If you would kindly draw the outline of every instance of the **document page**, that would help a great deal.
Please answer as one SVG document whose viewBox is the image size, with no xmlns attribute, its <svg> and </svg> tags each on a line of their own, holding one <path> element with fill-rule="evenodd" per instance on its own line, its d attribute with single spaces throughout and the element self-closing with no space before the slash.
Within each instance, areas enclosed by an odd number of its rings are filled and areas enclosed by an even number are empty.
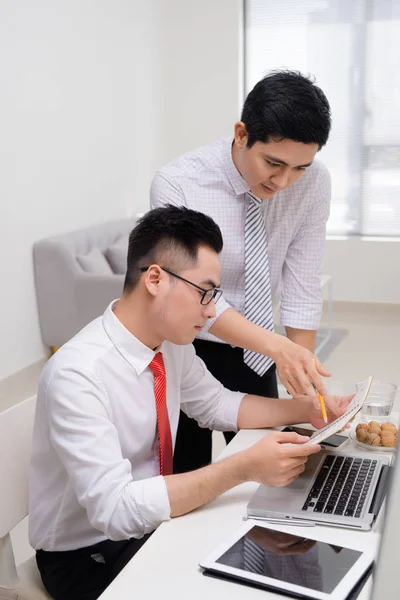
<svg viewBox="0 0 400 600">
<path fill-rule="evenodd" d="M 350 403 L 346 412 L 335 420 L 321 429 L 315 431 L 308 441 L 304 444 L 319 443 L 342 429 L 359 411 L 362 407 L 365 400 L 368 395 L 372 381 L 372 377 L 370 376 L 360 383 L 356 394 Z"/>
</svg>

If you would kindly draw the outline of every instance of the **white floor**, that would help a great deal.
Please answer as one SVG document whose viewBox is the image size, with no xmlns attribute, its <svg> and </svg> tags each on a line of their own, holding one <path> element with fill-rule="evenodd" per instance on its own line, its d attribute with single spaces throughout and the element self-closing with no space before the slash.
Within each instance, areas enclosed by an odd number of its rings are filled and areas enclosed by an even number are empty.
<svg viewBox="0 0 400 600">
<path fill-rule="evenodd" d="M 332 353 L 325 362 L 325 366 L 329 369 L 335 379 L 351 383 L 364 379 L 369 374 L 380 380 L 395 383 L 400 387 L 400 352 L 399 348 L 400 332 L 400 306 L 378 306 L 364 305 L 334 304 L 334 314 L 333 327 L 347 329 L 349 334 Z M 21 394 L 25 393 L 27 397 L 35 392 L 38 369 L 36 368 L 21 377 L 19 382 L 14 379 L 12 389 L 9 382 L 3 386 L 3 399 L 0 392 L 0 410 L 10 404 L 21 399 Z M 34 554 L 27 541 L 27 519 L 14 530 L 12 536 L 17 565 Z M 214 432 L 214 448 L 213 455 L 217 456 L 224 447 L 224 439 L 221 433 Z M 14 398 L 11 393 L 11 389 L 17 390 Z"/>
</svg>

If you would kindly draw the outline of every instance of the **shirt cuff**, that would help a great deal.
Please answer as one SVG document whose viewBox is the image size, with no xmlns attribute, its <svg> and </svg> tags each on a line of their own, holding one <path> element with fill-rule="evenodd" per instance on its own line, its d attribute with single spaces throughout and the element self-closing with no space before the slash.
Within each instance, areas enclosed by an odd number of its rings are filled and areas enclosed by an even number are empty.
<svg viewBox="0 0 400 600">
<path fill-rule="evenodd" d="M 238 420 L 238 414 L 241 403 L 246 394 L 241 392 L 233 392 L 225 388 L 224 393 L 225 395 L 223 403 L 223 408 L 220 415 L 219 413 L 213 424 L 213 429 L 220 431 L 232 431 L 237 432 L 238 428 L 237 424 Z"/>
<path fill-rule="evenodd" d="M 292 308 L 287 308 L 281 309 L 280 316 L 280 325 L 291 327 L 296 329 L 313 330 L 317 330 L 319 326 L 321 317 L 322 301 L 320 306 L 316 307 L 309 311 L 305 311 L 304 307 Z"/>
<path fill-rule="evenodd" d="M 164 477 L 160 475 L 155 477 L 143 480 L 140 482 L 134 482 L 135 490 L 134 496 L 137 510 L 141 517 L 144 527 L 144 533 L 148 533 L 155 530 L 162 522 L 171 519 L 171 509 L 166 485 Z"/>
</svg>

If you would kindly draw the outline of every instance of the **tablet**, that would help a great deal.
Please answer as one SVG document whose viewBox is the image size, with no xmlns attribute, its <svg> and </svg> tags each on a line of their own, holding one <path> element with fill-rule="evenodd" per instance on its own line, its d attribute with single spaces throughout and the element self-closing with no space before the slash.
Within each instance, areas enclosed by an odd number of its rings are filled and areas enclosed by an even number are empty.
<svg viewBox="0 0 400 600">
<path fill-rule="evenodd" d="M 295 535 L 286 527 L 248 521 L 228 541 L 221 545 L 204 560 L 199 563 L 207 575 L 214 575 L 248 585 L 262 588 L 295 597 L 325 600 L 345 600 L 372 566 L 376 552 L 377 545 L 373 536 L 368 542 L 359 536 L 353 538 L 353 542 L 345 545 L 329 544 L 329 533 L 324 535 L 325 540 L 318 539 L 318 532 L 311 527 L 304 527 L 300 535 Z"/>
</svg>

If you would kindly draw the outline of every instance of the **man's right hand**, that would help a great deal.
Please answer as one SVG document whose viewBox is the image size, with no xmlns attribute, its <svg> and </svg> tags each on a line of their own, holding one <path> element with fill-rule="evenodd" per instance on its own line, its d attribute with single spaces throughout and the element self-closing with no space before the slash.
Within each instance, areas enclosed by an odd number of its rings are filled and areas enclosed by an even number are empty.
<svg viewBox="0 0 400 600">
<path fill-rule="evenodd" d="M 183 474 L 164 476 L 170 504 L 170 517 L 182 515 L 209 502 L 222 493 L 236 486 L 249 481 L 257 482 L 264 485 L 283 486 L 288 485 L 298 477 L 304 470 L 308 456 L 319 451 L 321 447 L 315 444 L 303 445 L 309 438 L 298 434 L 274 431 L 249 448 L 205 467 Z"/>
<path fill-rule="evenodd" d="M 321 448 L 316 444 L 312 444 L 304 445 L 304 442 L 309 441 L 309 437 L 300 435 L 294 432 L 273 432 L 263 438 L 244 452 L 247 464 L 247 479 L 265 485 L 270 485 L 279 487 L 288 485 L 293 481 L 304 471 L 307 460 L 309 456 L 319 452 Z"/>
<path fill-rule="evenodd" d="M 317 400 L 317 395 L 312 385 L 313 383 L 319 392 L 324 396 L 327 392 L 321 376 L 328 377 L 330 374 L 315 355 L 309 350 L 295 343 L 283 336 L 279 336 L 275 333 L 275 349 L 270 354 L 275 363 L 280 380 L 287 391 L 294 398 L 305 395 Z"/>
</svg>

